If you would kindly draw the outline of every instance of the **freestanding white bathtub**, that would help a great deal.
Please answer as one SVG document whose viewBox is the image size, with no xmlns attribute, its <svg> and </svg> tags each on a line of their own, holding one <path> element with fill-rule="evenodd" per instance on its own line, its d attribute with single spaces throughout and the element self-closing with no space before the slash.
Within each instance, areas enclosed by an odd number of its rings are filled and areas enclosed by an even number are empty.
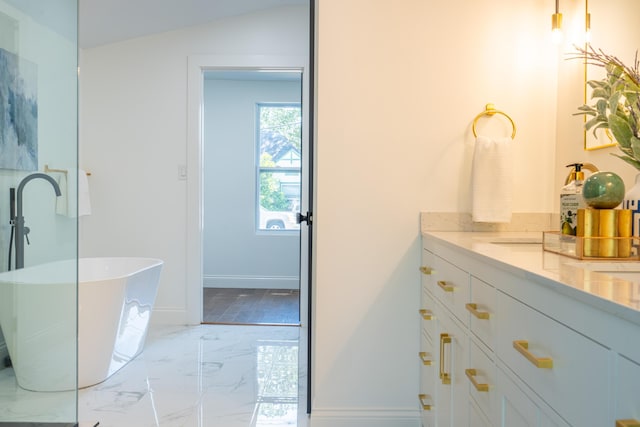
<svg viewBox="0 0 640 427">
<path fill-rule="evenodd" d="M 140 353 L 143 349 L 163 262 L 157 259 L 145 258 L 82 258 L 78 260 L 78 285 L 76 294 L 76 260 L 61 261 L 0 273 L 0 323 L 19 386 L 31 391 L 61 391 L 87 387 L 104 381 Z"/>
</svg>

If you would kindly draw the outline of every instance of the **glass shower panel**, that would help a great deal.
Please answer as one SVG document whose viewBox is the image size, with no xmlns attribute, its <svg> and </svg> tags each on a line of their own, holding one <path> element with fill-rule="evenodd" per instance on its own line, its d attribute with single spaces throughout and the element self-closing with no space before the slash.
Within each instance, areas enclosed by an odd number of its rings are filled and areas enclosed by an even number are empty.
<svg viewBox="0 0 640 427">
<path fill-rule="evenodd" d="M 77 89 L 78 85 L 77 0 L 0 0 L 0 351 L 0 425 L 61 426 L 77 426 L 77 207 L 77 167 Z"/>
</svg>

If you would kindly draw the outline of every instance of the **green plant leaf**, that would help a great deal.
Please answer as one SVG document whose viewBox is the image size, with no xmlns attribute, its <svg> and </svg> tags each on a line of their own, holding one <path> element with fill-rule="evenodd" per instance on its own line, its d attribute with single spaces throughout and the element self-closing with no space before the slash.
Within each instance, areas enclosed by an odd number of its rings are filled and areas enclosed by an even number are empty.
<svg viewBox="0 0 640 427">
<path fill-rule="evenodd" d="M 640 98 L 640 93 L 636 91 L 631 91 L 625 90 L 623 93 L 626 100 L 626 104 L 630 106 L 634 106 L 637 107 L 638 102 Z"/>
<path fill-rule="evenodd" d="M 606 87 L 599 87 L 594 89 L 593 90 L 591 96 L 592 99 L 605 99 L 609 98 L 610 94 L 610 88 Z"/>
<path fill-rule="evenodd" d="M 593 89 L 600 88 L 606 86 L 608 86 L 608 82 L 605 80 L 589 80 L 588 82 L 587 80 L 587 85 L 591 87 Z"/>
<path fill-rule="evenodd" d="M 589 111 L 574 113 L 571 115 L 576 116 L 582 115 L 594 117 L 597 115 L 595 111 L 589 110 Z"/>
<path fill-rule="evenodd" d="M 608 116 L 609 126 L 614 137 L 619 144 L 627 148 L 631 148 L 631 137 L 634 136 L 632 130 L 627 121 L 623 118 L 616 114 L 612 114 Z"/>
<path fill-rule="evenodd" d="M 595 108 L 589 105 L 583 105 L 579 107 L 578 108 L 579 111 L 591 112 L 595 112 Z M 582 114 L 580 113 L 575 113 L 578 114 Z"/>
<path fill-rule="evenodd" d="M 635 168 L 640 171 L 640 161 L 628 156 L 623 156 L 613 153 L 609 153 L 612 155 L 621 159 L 631 165 Z"/>
<path fill-rule="evenodd" d="M 596 139 L 597 139 L 597 130 L 600 129 L 608 129 L 608 122 L 604 121 L 605 122 L 599 121 L 595 127 L 593 127 L 593 134 Z"/>
<path fill-rule="evenodd" d="M 612 62 L 609 62 L 605 67 L 607 74 L 613 78 L 618 78 L 623 75 L 625 74 L 624 69 L 619 65 Z"/>
<path fill-rule="evenodd" d="M 589 130 L 598 124 L 599 120 L 598 117 L 593 117 L 593 118 L 585 122 L 584 127 L 587 131 Z M 594 137 L 595 135 L 595 129 L 594 131 Z"/>
<path fill-rule="evenodd" d="M 639 92 L 640 90 L 640 85 L 634 81 L 634 79 L 629 75 L 625 73 L 622 77 L 621 79 L 623 80 L 625 89 L 629 91 Z"/>
<path fill-rule="evenodd" d="M 636 159 L 640 159 L 640 139 L 639 139 L 633 135 L 630 139 L 633 156 Z"/>
<path fill-rule="evenodd" d="M 596 104 L 596 108 L 598 115 L 605 116 L 606 116 L 608 107 L 608 102 L 604 99 L 599 99 Z"/>
<path fill-rule="evenodd" d="M 610 112 L 613 114 L 615 114 L 618 107 L 619 102 L 622 95 L 621 91 L 617 91 L 613 93 L 612 94 L 608 101 Z"/>
</svg>

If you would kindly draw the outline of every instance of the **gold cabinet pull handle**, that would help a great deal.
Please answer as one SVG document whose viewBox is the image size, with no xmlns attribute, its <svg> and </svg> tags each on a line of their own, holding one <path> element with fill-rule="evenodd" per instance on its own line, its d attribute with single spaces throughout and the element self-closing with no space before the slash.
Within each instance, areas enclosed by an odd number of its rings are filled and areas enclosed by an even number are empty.
<svg viewBox="0 0 640 427">
<path fill-rule="evenodd" d="M 528 349 L 528 341 L 522 340 L 513 341 L 513 347 L 526 358 L 535 366 L 538 368 L 549 369 L 553 368 L 553 360 L 550 358 L 539 358 L 532 354 Z"/>
<path fill-rule="evenodd" d="M 427 353 L 425 352 L 421 352 L 420 351 L 419 356 L 422 361 L 423 365 L 425 365 L 429 366 L 432 364 L 432 360 L 428 359 L 427 357 Z"/>
<path fill-rule="evenodd" d="M 623 420 L 616 420 L 616 427 L 640 427 L 640 421 L 633 419 L 627 419 Z"/>
<path fill-rule="evenodd" d="M 427 411 L 431 411 L 432 407 L 432 405 L 424 403 L 425 399 L 429 397 L 430 399 L 430 396 L 425 394 L 419 394 L 419 400 L 423 410 Z"/>
<path fill-rule="evenodd" d="M 440 288 L 445 292 L 453 292 L 454 290 L 454 286 L 448 285 L 447 285 L 446 281 L 438 281 L 437 283 Z"/>
<path fill-rule="evenodd" d="M 421 266 L 420 269 L 419 269 L 422 274 L 427 275 L 431 275 L 433 271 L 434 270 L 430 267 L 426 266 Z"/>
<path fill-rule="evenodd" d="M 451 384 L 451 378 L 449 373 L 445 372 L 444 367 L 445 353 L 444 348 L 445 344 L 451 344 L 451 337 L 446 333 L 441 333 L 440 336 L 440 363 L 439 376 L 443 384 Z"/>
<path fill-rule="evenodd" d="M 489 385 L 487 384 L 481 384 L 476 381 L 475 377 L 477 374 L 476 369 L 465 369 L 465 373 L 468 378 L 478 392 L 488 392 L 489 390 Z"/>
<path fill-rule="evenodd" d="M 485 320 L 490 318 L 490 316 L 489 312 L 485 312 L 479 311 L 477 309 L 477 304 L 473 303 L 467 303 L 465 306 L 467 310 L 477 318 L 479 319 L 483 319 Z"/>
<path fill-rule="evenodd" d="M 420 309 L 419 312 L 421 316 L 424 320 L 432 320 L 433 318 L 433 312 L 430 310 L 424 309 Z"/>
</svg>

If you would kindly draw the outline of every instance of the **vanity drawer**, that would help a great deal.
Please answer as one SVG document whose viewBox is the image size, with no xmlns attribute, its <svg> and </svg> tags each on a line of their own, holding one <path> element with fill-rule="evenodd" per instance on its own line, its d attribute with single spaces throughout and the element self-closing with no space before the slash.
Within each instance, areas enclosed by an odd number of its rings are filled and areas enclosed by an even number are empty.
<svg viewBox="0 0 640 427">
<path fill-rule="evenodd" d="M 640 365 L 622 356 L 617 356 L 616 367 L 617 370 L 616 375 L 617 380 L 616 389 L 616 401 L 614 405 L 615 420 L 635 420 L 640 426 Z M 614 427 L 614 423 L 607 424 Z"/>
<path fill-rule="evenodd" d="M 498 422 L 494 422 L 494 426 L 515 427 L 570 427 L 567 423 L 555 414 L 543 404 L 539 404 L 535 402 L 520 388 L 521 386 L 515 384 L 511 378 L 499 367 L 497 373 L 498 403 Z"/>
<path fill-rule="evenodd" d="M 497 392 L 497 369 L 494 363 L 491 359 L 478 345 L 471 341 L 469 352 L 469 363 L 465 373 L 469 382 L 469 391 L 470 395 L 487 418 L 494 420 L 497 418 L 498 399 Z"/>
<path fill-rule="evenodd" d="M 496 327 L 497 318 L 496 315 L 496 289 L 492 286 L 472 276 L 471 279 L 470 302 L 465 305 L 470 314 L 470 331 L 476 336 L 493 351 L 495 347 Z"/>
<path fill-rule="evenodd" d="M 600 427 L 608 425 L 607 410 L 602 410 L 609 407 L 610 373 L 610 353 L 606 348 L 503 293 L 498 291 L 497 297 L 499 317 L 510 321 L 497 321 L 497 353 L 499 358 L 538 395 L 571 425 L 583 427 Z"/>
<path fill-rule="evenodd" d="M 470 282 L 470 278 L 469 273 L 461 269 L 441 258 L 435 255 L 433 259 L 434 270 L 432 274 L 432 285 L 434 294 L 443 304 L 450 311 L 460 320 L 465 327 L 469 327 L 469 313 L 465 306 L 469 302 Z"/>
</svg>

